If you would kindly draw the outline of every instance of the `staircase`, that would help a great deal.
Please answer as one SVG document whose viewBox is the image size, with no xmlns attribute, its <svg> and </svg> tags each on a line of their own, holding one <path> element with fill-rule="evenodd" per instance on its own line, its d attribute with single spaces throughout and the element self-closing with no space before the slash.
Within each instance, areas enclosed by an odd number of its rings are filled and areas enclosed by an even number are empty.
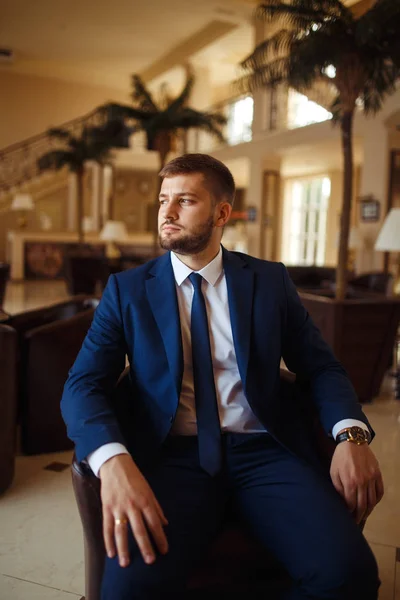
<svg viewBox="0 0 400 600">
<path fill-rule="evenodd" d="M 41 173 L 37 165 L 37 160 L 46 153 L 54 149 L 59 148 L 61 143 L 50 138 L 47 133 L 43 133 L 12 145 L 0 150 L 0 210 L 13 194 L 29 182 L 35 181 L 39 178 L 50 177 L 44 173 Z M 76 136 L 80 136 L 84 127 L 97 126 L 104 124 L 106 117 L 98 108 L 85 115 L 60 125 L 59 127 L 69 131 Z"/>
</svg>

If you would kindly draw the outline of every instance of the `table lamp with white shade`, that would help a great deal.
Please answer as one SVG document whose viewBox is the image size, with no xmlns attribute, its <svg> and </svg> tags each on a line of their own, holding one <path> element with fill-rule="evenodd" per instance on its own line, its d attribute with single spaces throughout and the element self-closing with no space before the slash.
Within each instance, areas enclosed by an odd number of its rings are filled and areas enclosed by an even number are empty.
<svg viewBox="0 0 400 600">
<path fill-rule="evenodd" d="M 393 208 L 387 215 L 375 243 L 375 250 L 387 252 L 396 252 L 400 253 L 400 208 Z M 396 279 L 394 283 L 393 290 L 394 294 L 400 295 L 400 263 L 399 261 Z"/>
<path fill-rule="evenodd" d="M 126 239 L 128 235 L 126 226 L 124 222 L 120 221 L 114 221 L 110 220 L 105 223 L 103 228 L 100 233 L 100 240 L 108 241 L 106 253 L 108 258 L 120 258 L 120 252 L 115 245 L 116 240 L 117 241 Z"/>
<path fill-rule="evenodd" d="M 11 210 L 16 211 L 20 213 L 17 219 L 18 228 L 23 229 L 27 226 L 27 212 L 34 209 L 34 203 L 31 195 L 27 193 L 17 193 L 14 197 L 11 206 Z"/>
</svg>

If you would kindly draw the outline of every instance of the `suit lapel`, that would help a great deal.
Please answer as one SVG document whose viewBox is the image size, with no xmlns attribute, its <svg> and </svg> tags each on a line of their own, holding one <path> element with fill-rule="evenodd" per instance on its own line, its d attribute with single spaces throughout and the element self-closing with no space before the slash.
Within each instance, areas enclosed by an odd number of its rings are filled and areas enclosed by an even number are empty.
<svg viewBox="0 0 400 600">
<path fill-rule="evenodd" d="M 239 371 L 244 387 L 246 382 L 248 364 L 249 360 L 250 344 L 252 325 L 252 311 L 254 284 L 254 273 L 240 257 L 223 249 L 223 253 L 224 269 L 226 278 L 228 294 L 228 300 L 234 344 Z"/>
<path fill-rule="evenodd" d="M 178 399 L 180 395 L 183 371 L 183 358 L 182 339 L 180 325 L 179 311 L 174 276 L 169 252 L 160 258 L 150 272 L 151 278 L 146 281 L 146 286 L 147 296 L 154 316 L 162 338 L 171 374 L 176 388 Z"/>
</svg>

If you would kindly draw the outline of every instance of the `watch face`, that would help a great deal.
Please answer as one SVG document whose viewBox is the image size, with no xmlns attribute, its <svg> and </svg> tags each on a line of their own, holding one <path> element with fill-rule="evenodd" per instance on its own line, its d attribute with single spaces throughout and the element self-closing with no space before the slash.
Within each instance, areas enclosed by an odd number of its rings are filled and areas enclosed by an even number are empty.
<svg viewBox="0 0 400 600">
<path fill-rule="evenodd" d="M 367 438 L 366 432 L 360 427 L 356 426 L 354 426 L 350 428 L 350 434 L 352 438 L 355 442 L 365 442 Z"/>
</svg>

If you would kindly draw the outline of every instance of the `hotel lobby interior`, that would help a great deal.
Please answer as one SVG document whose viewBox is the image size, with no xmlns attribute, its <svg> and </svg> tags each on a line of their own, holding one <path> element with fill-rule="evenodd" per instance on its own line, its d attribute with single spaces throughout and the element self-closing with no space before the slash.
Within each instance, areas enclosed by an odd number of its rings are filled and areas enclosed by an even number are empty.
<svg viewBox="0 0 400 600">
<path fill-rule="evenodd" d="M 400 600 L 400 89 L 396 86 L 375 116 L 367 116 L 358 103 L 353 126 L 353 166 L 344 273 L 345 297 L 339 297 L 338 263 L 343 239 L 345 183 L 340 127 L 332 127 L 332 93 L 327 87 L 301 92 L 283 84 L 243 93 L 236 84 L 242 62 L 271 32 L 267 24 L 255 16 L 256 0 L 205 0 L 197 7 L 184 0 L 90 1 L 65 7 L 50 1 L 5 0 L 0 10 L 0 193 L 0 600 L 101 600 L 88 573 L 96 570 L 88 557 L 96 540 L 85 538 L 95 510 L 89 490 L 92 480 L 85 470 L 70 478 L 74 451 L 59 410 L 63 385 L 91 323 L 109 276 L 118 272 L 133 269 L 162 254 L 155 231 L 160 165 L 186 152 L 207 153 L 226 164 L 235 178 L 236 194 L 231 220 L 223 232 L 222 244 L 226 249 L 285 264 L 303 303 L 349 375 L 363 409 L 376 434 L 371 446 L 382 470 L 385 496 L 367 519 L 363 532 L 377 560 L 381 582 L 379 600 Z M 147 101 L 163 115 L 176 97 L 199 114 L 212 118 L 205 129 L 194 125 L 151 139 L 145 127 L 128 112 Z M 341 0 L 359 18 L 375 5 L 375 0 Z M 118 128 L 111 142 L 102 137 L 112 119 L 110 105 L 119 106 Z M 232 537 L 232 556 L 254 559 L 254 550 L 240 547 L 241 537 Z M 103 155 L 90 154 L 95 140 L 109 145 Z M 54 152 L 64 153 L 62 164 L 55 163 Z M 265 597 L 244 591 L 242 598 Z M 264 578 L 277 576 L 272 566 Z"/>
</svg>

